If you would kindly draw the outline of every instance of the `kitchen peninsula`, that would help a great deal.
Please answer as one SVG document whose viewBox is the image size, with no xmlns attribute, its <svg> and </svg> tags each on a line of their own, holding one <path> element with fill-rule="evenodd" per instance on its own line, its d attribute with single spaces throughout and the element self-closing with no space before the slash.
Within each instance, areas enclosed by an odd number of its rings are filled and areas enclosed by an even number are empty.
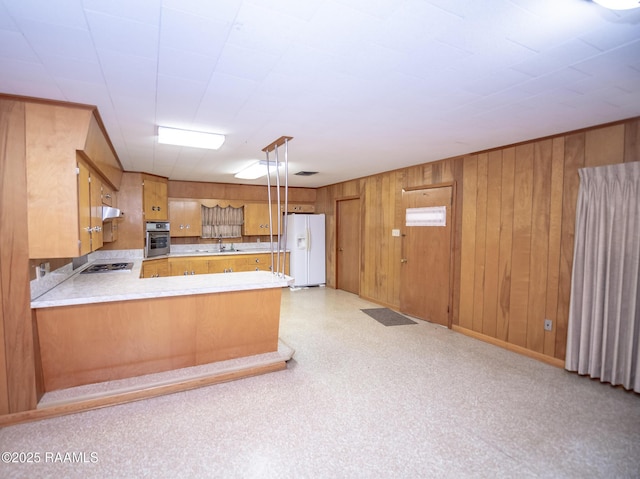
<svg viewBox="0 0 640 479">
<path fill-rule="evenodd" d="M 59 285 L 32 301 L 38 340 L 36 345 L 40 359 L 43 388 L 45 392 L 175 370 L 278 351 L 281 289 L 289 284 L 291 278 L 265 271 L 192 275 L 141 279 L 142 257 L 108 260 L 133 262 L 132 270 L 101 274 L 82 274 L 92 263 L 79 269 Z M 270 365 L 265 371 L 257 370 L 249 371 L 246 376 L 286 368 L 283 359 L 279 365 Z"/>
</svg>

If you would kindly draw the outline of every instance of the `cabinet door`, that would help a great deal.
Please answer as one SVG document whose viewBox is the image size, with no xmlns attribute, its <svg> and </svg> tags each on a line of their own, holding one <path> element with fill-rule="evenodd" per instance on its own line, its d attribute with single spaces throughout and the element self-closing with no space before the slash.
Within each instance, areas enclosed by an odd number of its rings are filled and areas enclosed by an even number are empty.
<svg viewBox="0 0 640 479">
<path fill-rule="evenodd" d="M 269 213 L 269 207 L 267 203 L 249 203 L 244 205 L 244 221 L 243 234 L 248 236 L 257 235 L 270 235 L 270 222 L 273 218 L 273 234 L 277 234 L 278 207 L 275 205 L 272 206 L 272 217 Z"/>
<path fill-rule="evenodd" d="M 91 214 L 91 251 L 95 251 L 103 246 L 103 232 L 102 209 L 102 180 L 95 174 L 91 174 L 90 179 Z"/>
<path fill-rule="evenodd" d="M 273 263 L 272 262 L 271 253 L 264 253 L 251 256 L 249 260 L 250 270 L 255 271 L 274 271 L 275 269 L 272 265 L 278 261 L 278 256 L 276 252 L 274 252 L 273 259 Z M 288 274 L 289 270 L 288 265 L 288 253 L 286 254 L 280 253 L 280 263 L 281 265 L 279 271 Z"/>
<path fill-rule="evenodd" d="M 173 276 L 203 274 L 209 274 L 209 259 L 205 257 L 201 258 L 187 258 L 177 259 L 171 258 L 169 261 L 169 267 L 171 276 Z"/>
<path fill-rule="evenodd" d="M 201 207 L 200 202 L 192 200 L 183 200 L 173 199 L 169 201 L 169 218 L 172 237 L 188 237 L 201 236 L 202 232 Z"/>
<path fill-rule="evenodd" d="M 164 182 L 148 179 L 143 180 L 143 207 L 145 219 L 147 221 L 164 221 L 168 220 L 168 209 L 167 184 Z"/>
<path fill-rule="evenodd" d="M 107 206 L 116 207 L 117 203 L 116 202 L 115 192 L 107 185 L 104 183 L 102 183 L 102 204 Z"/>
<path fill-rule="evenodd" d="M 106 243 L 117 241 L 118 237 L 118 223 L 115 219 L 111 221 L 108 221 L 103 224 L 103 242 Z"/>
<path fill-rule="evenodd" d="M 168 261 L 165 259 L 158 260 L 144 261 L 142 265 L 142 272 L 141 277 L 144 278 L 161 277 L 169 275 Z"/>
<path fill-rule="evenodd" d="M 189 260 L 184 259 L 178 260 L 174 259 L 170 259 L 169 263 L 169 267 L 170 275 L 172 276 L 187 275 L 189 271 Z"/>
<path fill-rule="evenodd" d="M 91 205 L 90 182 L 90 173 L 88 167 L 82 162 L 77 163 L 78 173 L 77 177 L 78 199 L 78 214 L 79 236 L 79 256 L 85 255 L 91 252 Z"/>
<path fill-rule="evenodd" d="M 247 257 L 243 255 L 227 255 L 213 259 L 209 259 L 209 273 L 223 273 L 245 271 L 249 271 L 247 264 Z"/>
<path fill-rule="evenodd" d="M 289 213 L 314 213 L 315 211 L 315 206 L 311 204 L 288 204 L 288 208 L 287 208 Z M 281 206 L 281 211 L 284 212 L 284 205 Z"/>
<path fill-rule="evenodd" d="M 190 266 L 190 271 L 196 274 L 209 274 L 208 262 L 208 258 L 199 258 L 191 261 Z"/>
<path fill-rule="evenodd" d="M 85 162 L 79 161 L 77 165 L 78 169 L 78 211 L 79 233 L 79 255 L 82 256 L 103 247 L 102 198 L 102 179 L 96 174 L 91 172 Z"/>
</svg>

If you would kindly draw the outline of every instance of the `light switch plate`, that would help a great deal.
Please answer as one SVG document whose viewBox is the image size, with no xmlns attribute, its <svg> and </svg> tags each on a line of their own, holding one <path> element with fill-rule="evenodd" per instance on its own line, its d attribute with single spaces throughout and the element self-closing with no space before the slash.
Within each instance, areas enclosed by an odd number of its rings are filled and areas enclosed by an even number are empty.
<svg viewBox="0 0 640 479">
<path fill-rule="evenodd" d="M 400 230 L 398 229 L 392 229 L 392 236 L 395 237 L 400 237 Z"/>
</svg>

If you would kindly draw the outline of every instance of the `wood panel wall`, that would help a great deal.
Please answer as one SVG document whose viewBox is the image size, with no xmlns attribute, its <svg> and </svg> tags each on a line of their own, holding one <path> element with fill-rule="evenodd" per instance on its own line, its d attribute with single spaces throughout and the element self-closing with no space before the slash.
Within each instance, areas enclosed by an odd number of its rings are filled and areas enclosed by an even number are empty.
<svg viewBox="0 0 640 479">
<path fill-rule="evenodd" d="M 254 201 L 268 201 L 267 186 L 215 183 L 182 181 L 170 180 L 168 186 L 168 197 L 173 198 L 189 198 L 200 199 L 198 198 L 233 200 Z M 304 203 L 313 204 L 316 199 L 316 190 L 311 188 L 289 187 L 289 197 L 288 201 L 291 203 Z M 274 202 L 276 200 L 277 189 L 272 186 L 272 196 Z M 284 201 L 284 194 L 281 187 L 281 201 Z"/>
<path fill-rule="evenodd" d="M 335 288 L 335 200 L 351 196 L 361 198 L 362 227 L 360 296 L 383 305 L 399 309 L 401 239 L 391 236 L 391 229 L 401 228 L 404 215 L 401 204 L 402 188 L 433 185 L 454 181 L 457 187 L 453 255 L 454 259 L 453 324 L 456 329 L 504 346 L 561 364 L 565 354 L 573 251 L 576 203 L 579 184 L 578 168 L 640 160 L 640 118 L 615 123 L 402 169 L 317 189 L 316 212 L 327 214 L 327 285 Z M 553 320 L 552 331 L 544 331 L 544 319 Z"/>
<path fill-rule="evenodd" d="M 25 219 L 27 212 L 25 107 L 23 103 L 9 99 L 0 99 L 0 242 L 1 246 L 0 251 L 0 414 L 12 413 L 35 408 L 37 401 L 35 369 L 35 356 L 30 301 L 28 231 Z"/>
</svg>

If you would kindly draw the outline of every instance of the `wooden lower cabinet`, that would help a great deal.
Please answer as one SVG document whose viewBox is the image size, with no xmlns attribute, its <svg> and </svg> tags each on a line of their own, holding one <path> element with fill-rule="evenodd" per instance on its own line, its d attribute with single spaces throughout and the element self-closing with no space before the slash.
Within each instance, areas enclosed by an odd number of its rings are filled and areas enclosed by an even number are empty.
<svg viewBox="0 0 640 479">
<path fill-rule="evenodd" d="M 101 303 L 35 309 L 44 392 L 87 384 L 126 378 L 277 351 L 280 313 L 281 288 L 261 289 Z"/>
<path fill-rule="evenodd" d="M 261 254 L 231 255 L 224 255 L 213 258 L 209 257 L 209 273 L 241 272 L 244 271 L 272 271 L 271 264 L 271 253 L 259 253 Z M 285 256 L 281 255 L 281 261 L 284 265 L 285 274 L 289 274 L 289 256 L 287 253 L 285 262 Z M 276 255 L 274 255 L 274 261 L 277 261 Z M 279 268 L 281 272 L 283 268 Z"/>
<path fill-rule="evenodd" d="M 149 278 L 167 276 L 173 276 L 254 271 L 271 271 L 271 253 L 261 253 L 257 254 L 237 254 L 210 256 L 202 256 L 171 258 L 165 258 L 154 260 L 147 260 L 143 261 L 141 278 Z M 280 259 L 283 266 L 279 269 L 289 275 L 289 253 L 285 256 L 281 255 Z M 275 253 L 273 261 L 277 261 Z"/>
<path fill-rule="evenodd" d="M 249 271 L 246 266 L 247 264 L 247 258 L 243 255 L 230 255 L 228 256 L 223 256 L 213 259 L 209 259 L 208 263 L 209 273 L 224 273 L 245 271 Z"/>
<path fill-rule="evenodd" d="M 142 266 L 141 278 L 148 278 L 169 276 L 169 266 L 168 259 L 162 258 L 163 259 L 151 260 L 147 260 L 143 261 Z"/>
<path fill-rule="evenodd" d="M 170 276 L 186 275 L 205 274 L 209 274 L 208 258 L 205 257 L 199 258 L 182 258 L 178 259 L 172 258 L 169 259 Z"/>
</svg>

